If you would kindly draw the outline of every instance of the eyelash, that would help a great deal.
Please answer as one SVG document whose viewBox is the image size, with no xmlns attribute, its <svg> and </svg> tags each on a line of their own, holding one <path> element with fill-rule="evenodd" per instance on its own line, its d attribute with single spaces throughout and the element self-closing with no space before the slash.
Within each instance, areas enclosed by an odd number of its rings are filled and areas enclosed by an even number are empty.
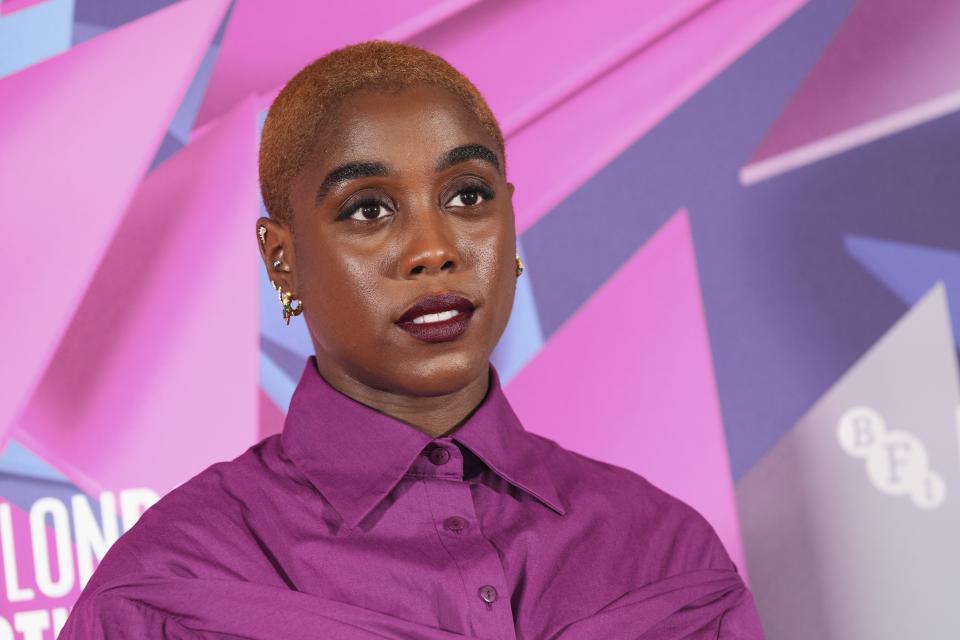
<svg viewBox="0 0 960 640">
<path fill-rule="evenodd" d="M 372 197 L 367 197 L 355 204 L 338 216 L 338 220 L 349 219 L 358 211 L 364 208 L 373 206 L 386 207 L 386 204 L 380 199 Z M 355 220 L 359 222 L 374 222 L 379 218 L 369 219 L 366 218 L 362 220 Z"/>
<path fill-rule="evenodd" d="M 363 223 L 375 223 L 385 218 L 384 217 L 357 219 L 352 216 L 360 210 L 367 207 L 375 206 L 388 208 L 388 204 L 381 199 L 372 196 L 365 198 L 354 204 L 348 209 L 338 216 L 337 220 L 350 219 Z M 459 189 L 454 195 L 452 199 L 465 194 L 477 194 L 481 196 L 483 200 L 472 205 L 461 205 L 468 208 L 478 206 L 484 202 L 494 199 L 494 192 L 485 185 L 478 183 L 471 183 Z"/>
</svg>

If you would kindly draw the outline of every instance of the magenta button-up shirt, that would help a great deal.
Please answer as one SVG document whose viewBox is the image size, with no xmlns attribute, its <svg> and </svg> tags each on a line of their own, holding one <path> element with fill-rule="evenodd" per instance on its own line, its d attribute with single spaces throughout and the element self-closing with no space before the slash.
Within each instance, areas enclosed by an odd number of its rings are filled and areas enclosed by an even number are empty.
<svg viewBox="0 0 960 640">
<path fill-rule="evenodd" d="M 111 547 L 75 605 L 59 638 L 73 640 L 129 638 L 290 640 L 325 639 L 586 639 L 758 639 L 763 637 L 752 597 L 711 526 L 694 510 L 628 470 L 577 454 L 523 428 L 503 393 L 496 370 L 491 364 L 489 393 L 475 412 L 451 435 L 435 438 L 335 391 L 319 374 L 311 357 L 295 390 L 282 434 L 268 437 L 231 461 L 214 464 L 162 498 Z"/>
</svg>

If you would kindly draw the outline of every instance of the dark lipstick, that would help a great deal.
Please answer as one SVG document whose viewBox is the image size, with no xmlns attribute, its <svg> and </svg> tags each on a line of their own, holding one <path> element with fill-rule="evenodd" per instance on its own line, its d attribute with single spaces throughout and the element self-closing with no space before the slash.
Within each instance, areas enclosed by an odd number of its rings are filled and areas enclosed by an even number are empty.
<svg viewBox="0 0 960 640">
<path fill-rule="evenodd" d="M 457 339 L 466 331 L 475 308 L 474 304 L 462 296 L 450 293 L 421 298 L 404 313 L 396 323 L 400 328 L 421 340 L 428 342 L 444 342 Z M 439 321 L 415 323 L 414 319 L 420 316 L 445 312 L 457 311 L 454 317 Z"/>
</svg>

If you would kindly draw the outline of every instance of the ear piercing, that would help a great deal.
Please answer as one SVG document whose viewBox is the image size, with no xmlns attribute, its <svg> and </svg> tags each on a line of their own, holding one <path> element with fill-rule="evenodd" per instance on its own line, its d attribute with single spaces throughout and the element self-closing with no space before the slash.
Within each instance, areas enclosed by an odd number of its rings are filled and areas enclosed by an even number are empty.
<svg viewBox="0 0 960 640">
<path fill-rule="evenodd" d="M 270 281 L 271 285 L 278 293 L 279 302 L 282 306 L 283 319 L 286 325 L 289 325 L 290 318 L 301 314 L 303 310 L 303 306 L 302 301 L 294 297 L 292 293 L 283 291 L 272 279 Z M 261 247 L 265 249 L 265 238 L 267 231 L 267 226 L 260 224 L 257 231 L 260 241 Z M 282 260 L 278 258 L 272 264 L 274 270 L 280 271 L 283 264 Z M 295 307 L 293 305 L 294 301 L 298 303 Z"/>
<path fill-rule="evenodd" d="M 516 276 L 518 277 L 524 272 L 524 267 L 521 259 L 518 253 L 516 256 Z"/>
<path fill-rule="evenodd" d="M 303 305 L 302 301 L 294 297 L 292 293 L 288 292 L 283 292 L 282 288 L 278 288 L 278 296 L 283 309 L 283 318 L 286 325 L 289 325 L 290 318 L 301 314 L 303 310 Z M 300 303 L 295 307 L 291 306 L 294 301 Z"/>
</svg>

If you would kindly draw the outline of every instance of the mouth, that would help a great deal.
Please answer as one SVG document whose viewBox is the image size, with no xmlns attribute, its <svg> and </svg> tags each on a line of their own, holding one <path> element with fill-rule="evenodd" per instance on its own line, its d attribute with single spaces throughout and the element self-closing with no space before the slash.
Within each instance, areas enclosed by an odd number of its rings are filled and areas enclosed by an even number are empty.
<svg viewBox="0 0 960 640">
<path fill-rule="evenodd" d="M 396 325 L 414 337 L 426 342 L 444 342 L 457 339 L 466 331 L 476 306 L 465 297 L 451 293 L 423 297 L 414 304 L 396 321 Z"/>
</svg>

